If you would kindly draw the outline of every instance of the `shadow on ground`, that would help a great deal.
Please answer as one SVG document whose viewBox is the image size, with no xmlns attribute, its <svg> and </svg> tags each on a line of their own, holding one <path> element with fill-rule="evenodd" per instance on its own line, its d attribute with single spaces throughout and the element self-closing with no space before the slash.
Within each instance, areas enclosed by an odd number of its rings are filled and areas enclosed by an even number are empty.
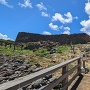
<svg viewBox="0 0 90 90">
<path fill-rule="evenodd" d="M 79 77 L 75 83 L 70 90 L 76 90 L 78 86 L 83 78 L 83 75 L 81 74 L 80 73 Z"/>
</svg>

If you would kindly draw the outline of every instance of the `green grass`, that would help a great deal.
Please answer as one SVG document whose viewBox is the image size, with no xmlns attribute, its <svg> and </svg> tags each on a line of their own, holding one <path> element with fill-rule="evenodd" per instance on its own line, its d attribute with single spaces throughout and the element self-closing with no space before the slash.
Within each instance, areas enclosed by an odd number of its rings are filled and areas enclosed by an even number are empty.
<svg viewBox="0 0 90 90">
<path fill-rule="evenodd" d="M 72 65 L 67 66 L 69 67 L 69 70 L 73 68 L 75 66 Z"/>
<path fill-rule="evenodd" d="M 58 46 L 56 47 L 58 51 L 58 53 L 64 53 L 67 49 L 68 51 L 68 46 L 66 45 L 62 45 L 64 46 Z"/>
<path fill-rule="evenodd" d="M 62 86 L 61 82 L 60 84 L 59 84 L 53 88 L 55 89 L 53 90 L 60 90 L 60 89 Z"/>
<path fill-rule="evenodd" d="M 12 55 L 16 55 L 20 54 L 21 55 L 27 53 L 32 53 L 32 51 L 30 50 L 24 50 L 22 52 L 20 47 L 16 47 L 16 49 L 14 51 L 12 46 L 12 48 L 8 47 L 10 46 L 4 47 L 6 46 L 0 46 L 0 54 Z"/>
<path fill-rule="evenodd" d="M 0 54 L 9 54 L 9 55 L 13 54 L 13 48 L 10 48 L 7 46 L 8 47 L 0 46 Z"/>
<path fill-rule="evenodd" d="M 33 53 L 38 56 L 43 57 L 49 54 L 51 52 L 46 50 L 48 49 L 43 48 L 37 49 L 34 53 L 33 50 L 29 50 L 28 49 L 26 50 L 22 50 L 22 52 L 20 46 L 17 46 L 15 50 L 12 49 L 14 49 L 12 45 L 11 49 L 9 46 L 5 47 L 6 46 L 0 46 L 0 54 L 16 55 L 18 54 L 22 55 L 28 53 Z M 68 46 L 66 45 L 62 46 L 58 46 L 53 48 L 57 48 L 57 52 L 60 53 L 62 53 L 66 51 L 67 49 L 68 51 Z"/>
<path fill-rule="evenodd" d="M 30 65 L 34 65 L 38 62 L 35 60 L 25 60 L 25 62 L 32 64 Z"/>
<path fill-rule="evenodd" d="M 49 53 L 47 50 L 47 49 L 42 48 L 37 50 L 34 52 L 37 56 L 43 57 Z"/>
<path fill-rule="evenodd" d="M 34 65 L 38 62 L 35 60 L 30 60 L 30 64 L 33 65 Z"/>
<path fill-rule="evenodd" d="M 48 67 L 48 68 L 53 66 L 53 64 L 49 64 Z"/>
</svg>

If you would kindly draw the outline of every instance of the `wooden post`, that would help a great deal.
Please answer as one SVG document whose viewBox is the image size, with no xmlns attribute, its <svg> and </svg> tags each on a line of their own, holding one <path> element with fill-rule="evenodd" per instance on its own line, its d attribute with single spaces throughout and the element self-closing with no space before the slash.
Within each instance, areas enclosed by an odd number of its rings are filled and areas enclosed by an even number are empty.
<svg viewBox="0 0 90 90">
<path fill-rule="evenodd" d="M 85 52 L 83 55 L 83 68 L 85 68 L 85 60 L 87 59 L 86 54 Z"/>
<path fill-rule="evenodd" d="M 21 44 L 21 52 L 23 49 L 23 44 Z"/>
<path fill-rule="evenodd" d="M 0 45 L 3 46 L 3 44 L 4 43 L 0 42 Z"/>
<path fill-rule="evenodd" d="M 79 73 L 79 70 L 81 75 L 81 65 L 78 67 L 77 73 L 78 71 Z M 79 59 L 78 60 L 78 64 L 81 64 L 81 58 Z"/>
<path fill-rule="evenodd" d="M 5 48 L 7 45 L 7 43 L 5 43 Z"/>
<path fill-rule="evenodd" d="M 9 43 L 11 49 L 12 45 L 10 42 L 10 45 Z"/>
<path fill-rule="evenodd" d="M 68 70 L 68 65 L 67 65 L 63 67 L 62 70 L 62 75 L 64 75 Z M 64 87 L 67 82 L 68 84 L 68 77 L 66 77 L 62 82 L 62 87 Z M 65 90 L 68 90 L 68 86 L 67 89 Z"/>
<path fill-rule="evenodd" d="M 14 43 L 14 47 L 13 52 L 16 48 L 16 45 Z"/>
<path fill-rule="evenodd" d="M 83 68 L 85 68 L 85 60 L 83 60 Z"/>
</svg>

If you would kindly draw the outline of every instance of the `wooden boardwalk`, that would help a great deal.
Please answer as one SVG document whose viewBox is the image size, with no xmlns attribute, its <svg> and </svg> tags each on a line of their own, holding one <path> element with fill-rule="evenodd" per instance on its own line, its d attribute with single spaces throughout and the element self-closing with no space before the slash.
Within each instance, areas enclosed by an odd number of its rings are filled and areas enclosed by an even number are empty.
<svg viewBox="0 0 90 90">
<path fill-rule="evenodd" d="M 49 68 L 44 69 L 39 71 L 35 73 L 33 73 L 29 75 L 22 77 L 18 78 L 17 80 L 13 80 L 2 84 L 0 86 L 0 90 L 16 90 L 25 86 L 31 83 L 36 80 L 44 77 L 44 76 L 52 73 L 59 69 L 62 69 L 62 76 L 61 76 L 53 81 L 43 88 L 40 90 L 50 90 L 54 88 L 56 86 L 61 82 L 62 82 L 62 90 L 67 90 L 69 85 L 74 81 L 72 80 L 76 80 L 74 79 L 79 76 L 81 73 L 81 68 L 80 70 L 81 66 L 81 56 L 74 58 L 65 62 L 58 64 Z M 73 68 L 69 69 L 68 65 L 76 61 L 77 63 Z M 77 71 L 74 75 L 70 80 L 68 80 L 68 76 L 72 74 L 75 70 Z"/>
<path fill-rule="evenodd" d="M 31 83 L 36 80 L 41 78 L 44 77 L 44 76 L 54 72 L 59 69 L 61 68 L 62 70 L 62 75 L 58 78 L 53 81 L 41 89 L 39 90 L 51 90 L 61 82 L 62 82 L 62 89 L 60 90 L 90 90 L 90 76 L 89 76 L 85 74 L 82 75 L 81 70 L 81 63 L 82 57 L 80 56 L 75 58 L 74 58 L 65 62 L 58 64 L 49 68 L 44 69 L 40 71 L 36 72 L 26 76 L 18 78 L 18 79 L 7 82 L 0 85 L 0 90 L 16 90 L 25 86 Z M 77 61 L 77 63 L 74 67 L 69 70 L 68 65 L 76 61 Z M 70 78 L 68 77 L 72 74 L 73 74 L 72 78 Z M 74 71 L 76 72 L 74 75 Z M 69 88 L 70 87 L 72 88 Z"/>
</svg>

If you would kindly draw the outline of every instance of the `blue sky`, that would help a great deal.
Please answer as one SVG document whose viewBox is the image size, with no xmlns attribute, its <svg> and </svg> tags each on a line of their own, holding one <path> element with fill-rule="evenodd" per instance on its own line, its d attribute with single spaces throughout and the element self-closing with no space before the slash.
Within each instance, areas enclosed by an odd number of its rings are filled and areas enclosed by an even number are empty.
<svg viewBox="0 0 90 90">
<path fill-rule="evenodd" d="M 18 32 L 26 32 L 42 34 L 50 35 L 57 34 L 65 34 L 82 33 L 88 33 L 86 34 L 90 35 L 90 4 L 89 0 L 0 0 L 0 39 L 11 39 L 15 40 L 16 36 L 17 36 Z"/>
</svg>

